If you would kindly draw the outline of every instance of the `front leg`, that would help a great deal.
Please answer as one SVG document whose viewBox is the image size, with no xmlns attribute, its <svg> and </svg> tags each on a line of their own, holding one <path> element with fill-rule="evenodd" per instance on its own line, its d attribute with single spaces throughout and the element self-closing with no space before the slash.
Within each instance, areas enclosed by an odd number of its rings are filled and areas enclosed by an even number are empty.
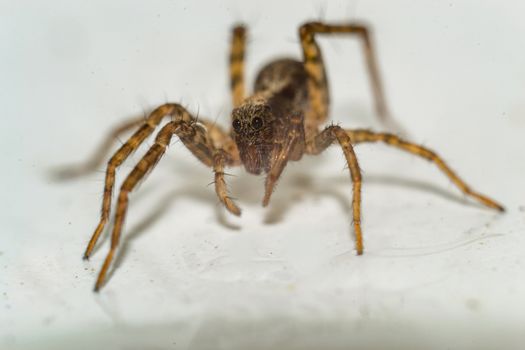
<svg viewBox="0 0 525 350">
<path fill-rule="evenodd" d="M 187 119 L 179 118 L 166 124 L 158 133 L 154 143 L 125 179 L 119 192 L 113 229 L 111 237 L 111 246 L 97 279 L 95 291 L 99 290 L 105 281 L 107 273 L 115 256 L 120 239 L 128 206 L 128 199 L 129 195 L 140 181 L 152 170 L 164 154 L 170 142 L 173 135 L 177 135 L 191 152 L 206 165 L 214 168 L 216 181 L 216 190 L 221 202 L 225 204 L 226 208 L 236 215 L 240 215 L 240 210 L 227 195 L 226 185 L 223 178 L 223 166 L 235 164 L 235 154 L 216 148 L 213 143 L 220 141 L 212 139 L 212 135 L 204 125 L 198 122 L 186 112 Z"/>
<path fill-rule="evenodd" d="M 177 118 L 181 120 L 191 120 L 191 116 L 181 105 L 168 103 L 155 109 L 141 124 L 142 124 L 113 155 L 107 163 L 100 219 L 94 231 L 84 254 L 84 260 L 89 258 L 103 230 L 109 219 L 112 196 L 115 181 L 116 171 L 122 164 L 154 131 L 158 127 L 162 120 L 168 116 Z"/>
<path fill-rule="evenodd" d="M 209 122 L 199 120 L 199 122 L 194 121 L 192 124 L 186 124 L 180 125 L 184 131 L 178 134 L 181 140 L 188 149 L 202 162 L 208 166 L 213 168 L 216 194 L 228 211 L 238 216 L 242 213 L 238 207 L 228 195 L 228 191 L 226 183 L 224 179 L 225 174 L 224 169 L 225 166 L 235 166 L 240 164 L 239 154 L 235 143 L 229 135 L 218 126 Z"/>
<path fill-rule="evenodd" d="M 219 150 L 214 153 L 213 159 L 213 167 L 215 175 L 215 188 L 217 195 L 226 208 L 229 212 L 240 217 L 241 211 L 239 208 L 228 195 L 228 191 L 227 186 L 225 180 L 224 165 L 227 163 L 229 156 L 224 150 Z"/>
<path fill-rule="evenodd" d="M 356 250 L 358 255 L 363 254 L 363 243 L 361 225 L 361 174 L 357 159 L 351 143 L 351 140 L 345 130 L 338 126 L 333 125 L 326 128 L 320 133 L 313 138 L 309 140 L 306 146 L 306 153 L 309 154 L 315 155 L 319 154 L 329 147 L 333 142 L 337 141 L 343 150 L 350 172 L 353 184 L 353 198 L 352 202 L 353 214 L 353 222 L 356 239 Z"/>
</svg>

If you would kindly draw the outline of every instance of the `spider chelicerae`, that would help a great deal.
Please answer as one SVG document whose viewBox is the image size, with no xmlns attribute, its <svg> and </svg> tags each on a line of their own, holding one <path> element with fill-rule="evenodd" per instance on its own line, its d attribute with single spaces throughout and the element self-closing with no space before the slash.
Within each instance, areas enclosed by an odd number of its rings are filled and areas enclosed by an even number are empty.
<svg viewBox="0 0 525 350">
<path fill-rule="evenodd" d="M 207 166 L 213 169 L 216 194 L 228 211 L 235 215 L 241 215 L 241 210 L 229 196 L 225 179 L 225 168 L 243 165 L 248 172 L 257 175 L 266 173 L 263 206 L 267 206 L 276 183 L 288 161 L 299 161 L 304 154 L 316 156 L 336 142 L 343 151 L 350 173 L 353 187 L 352 214 L 356 250 L 359 255 L 363 253 L 363 245 L 361 223 L 361 174 L 353 146 L 364 142 L 381 142 L 432 161 L 462 192 L 488 207 L 503 211 L 502 206 L 486 196 L 474 191 L 454 173 L 436 153 L 424 147 L 406 141 L 391 133 L 378 133 L 363 129 L 349 130 L 336 125 L 321 127 L 327 119 L 329 106 L 329 93 L 325 68 L 316 36 L 326 34 L 349 34 L 359 37 L 363 45 L 377 113 L 385 121 L 388 115 L 369 29 L 364 25 L 357 23 L 336 24 L 309 22 L 300 26 L 299 35 L 304 60 L 281 59 L 270 62 L 259 72 L 255 82 L 253 94 L 247 97 L 245 91 L 244 64 L 246 40 L 246 29 L 241 24 L 233 28 L 229 62 L 233 109 L 231 113 L 231 130 L 226 131 L 214 123 L 194 116 L 178 103 L 167 103 L 157 108 L 148 117 L 128 121 L 113 130 L 110 136 L 91 160 L 80 167 L 67 169 L 62 175 L 67 177 L 81 174 L 96 168 L 103 159 L 106 151 L 117 136 L 132 129 L 137 129 L 111 157 L 107 164 L 100 220 L 84 253 L 84 258 L 88 259 L 110 217 L 110 210 L 116 169 L 167 119 L 156 135 L 154 143 L 125 179 L 118 194 L 111 238 L 111 246 L 96 281 L 95 292 L 102 287 L 118 247 L 128 206 L 128 195 L 162 157 L 175 134 L 194 156 Z"/>
</svg>

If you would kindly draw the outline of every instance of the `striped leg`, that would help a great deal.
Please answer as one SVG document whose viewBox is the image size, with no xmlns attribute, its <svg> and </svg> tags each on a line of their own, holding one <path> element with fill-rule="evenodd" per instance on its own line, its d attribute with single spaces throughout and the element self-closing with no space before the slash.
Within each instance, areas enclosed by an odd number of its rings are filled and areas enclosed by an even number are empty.
<svg viewBox="0 0 525 350">
<path fill-rule="evenodd" d="M 121 188 L 116 209 L 115 222 L 111 237 L 111 245 L 110 250 L 107 255 L 97 279 L 94 291 L 98 291 L 103 284 L 110 265 L 114 257 L 115 252 L 119 242 L 125 216 L 127 211 L 128 199 L 128 194 L 145 175 L 149 171 L 154 167 L 164 153 L 170 141 L 173 134 L 179 126 L 177 122 L 171 122 L 163 127 L 157 136 L 154 144 L 126 178 Z"/>
<path fill-rule="evenodd" d="M 233 28 L 232 36 L 231 49 L 229 58 L 230 78 L 233 106 L 236 107 L 241 104 L 245 97 L 244 65 L 244 61 L 246 41 L 246 30 L 244 26 L 240 25 Z"/>
<path fill-rule="evenodd" d="M 119 149 L 111 158 L 107 165 L 104 188 L 101 215 L 99 222 L 92 236 L 84 254 L 84 260 L 89 258 L 101 233 L 105 226 L 109 218 L 111 203 L 111 198 L 115 180 L 115 173 L 117 168 L 128 158 L 130 154 L 138 148 L 146 138 L 152 134 L 152 133 L 165 116 L 176 116 L 184 120 L 188 120 L 189 115 L 182 106 L 175 104 L 164 104 L 153 111 L 146 119 L 140 127 Z"/>
<path fill-rule="evenodd" d="M 220 201 L 230 213 L 239 216 L 242 212 L 228 195 L 228 191 L 225 179 L 224 166 L 236 166 L 241 164 L 237 147 L 233 139 L 218 126 L 204 120 L 199 120 L 197 123 L 195 119 L 190 123 L 182 123 L 179 130 L 175 131 L 179 138 L 190 151 L 196 157 L 203 163 L 209 167 L 213 167 L 216 193 Z"/>
<path fill-rule="evenodd" d="M 311 101 L 315 114 L 313 123 L 317 125 L 326 120 L 328 112 L 329 94 L 325 69 L 320 48 L 315 39 L 316 34 L 350 34 L 357 35 L 361 38 L 365 55 L 375 101 L 375 107 L 377 112 L 381 119 L 385 121 L 388 117 L 388 113 L 376 59 L 375 51 L 371 39 L 370 31 L 366 26 L 354 23 L 337 25 L 314 22 L 310 22 L 302 25 L 299 30 L 304 59 L 305 68 L 309 75 L 308 87 Z"/>
<path fill-rule="evenodd" d="M 356 237 L 356 250 L 358 255 L 363 254 L 363 243 L 361 225 L 361 174 L 357 159 L 352 146 L 351 139 L 345 130 L 338 126 L 333 125 L 326 128 L 307 143 L 305 153 L 315 155 L 319 154 L 329 147 L 335 141 L 337 141 L 343 150 L 350 172 L 353 184 L 353 198 L 352 203 L 354 232 Z"/>
<path fill-rule="evenodd" d="M 173 135 L 176 134 L 194 155 L 206 165 L 214 168 L 217 194 L 222 203 L 233 213 L 239 215 L 240 210 L 227 195 L 227 191 L 223 169 L 224 165 L 230 165 L 235 164 L 235 154 L 230 154 L 222 150 L 215 149 L 213 142 L 206 129 L 193 120 L 187 121 L 178 119 L 167 124 L 160 130 L 156 137 L 155 142 L 130 173 L 122 184 L 118 198 L 115 215 L 115 222 L 111 237 L 111 246 L 97 279 L 94 291 L 98 291 L 104 283 L 108 271 L 114 258 L 116 250 L 118 246 L 128 205 L 128 195 L 143 178 L 154 168 L 165 152 Z"/>
<path fill-rule="evenodd" d="M 227 152 L 223 150 L 219 150 L 214 153 L 213 160 L 213 167 L 215 175 L 215 188 L 217 195 L 222 203 L 224 204 L 228 211 L 235 215 L 240 216 L 241 212 L 239 208 L 228 195 L 228 191 L 226 183 L 224 177 L 225 177 L 224 166 L 228 161 L 229 156 Z"/>
<path fill-rule="evenodd" d="M 470 196 L 486 206 L 500 211 L 504 211 L 504 207 L 488 197 L 472 190 L 464 181 L 459 178 L 451 168 L 434 152 L 422 146 L 407 142 L 392 134 L 386 133 L 376 133 L 366 130 L 346 130 L 347 133 L 354 144 L 366 142 L 383 142 L 388 145 L 398 148 L 412 154 L 415 154 L 432 162 L 466 195 Z"/>
</svg>

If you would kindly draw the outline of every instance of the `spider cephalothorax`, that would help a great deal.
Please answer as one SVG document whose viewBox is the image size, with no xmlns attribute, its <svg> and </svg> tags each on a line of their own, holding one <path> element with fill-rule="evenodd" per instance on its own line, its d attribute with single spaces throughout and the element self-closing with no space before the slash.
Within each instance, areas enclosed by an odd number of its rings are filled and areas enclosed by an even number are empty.
<svg viewBox="0 0 525 350">
<path fill-rule="evenodd" d="M 268 172 L 270 165 L 270 157 L 273 146 L 276 123 L 270 106 L 262 100 L 255 102 L 250 101 L 232 110 L 232 135 L 234 140 L 238 147 L 241 160 L 247 171 L 253 174 L 260 174 L 263 170 Z"/>
<path fill-rule="evenodd" d="M 503 207 L 491 199 L 470 189 L 434 152 L 422 146 L 405 141 L 393 134 L 359 130 L 344 129 L 336 124 L 320 128 L 328 117 L 329 98 L 326 72 L 320 49 L 316 41 L 317 34 L 347 33 L 357 35 L 362 39 L 376 104 L 376 110 L 383 120 L 388 116 L 369 33 L 366 27 L 357 23 L 329 24 L 315 22 L 302 25 L 299 32 L 303 55 L 303 60 L 283 59 L 272 61 L 260 71 L 255 82 L 253 96 L 246 97 L 244 81 L 244 55 L 246 40 L 246 32 L 243 26 L 234 27 L 230 58 L 230 73 L 233 105 L 231 131 L 227 132 L 214 123 L 202 119 L 198 119 L 179 104 L 167 103 L 155 109 L 146 119 L 140 118 L 128 122 L 112 131 L 111 137 L 115 138 L 123 132 L 136 128 L 136 130 L 110 159 L 107 166 L 100 220 L 85 251 L 84 258 L 89 258 L 102 232 L 109 220 L 116 170 L 161 124 L 167 117 L 171 118 L 158 132 L 154 143 L 129 174 L 121 186 L 116 207 L 110 248 L 96 282 L 95 291 L 102 286 L 119 244 L 128 204 L 128 195 L 162 157 L 175 134 L 203 164 L 213 169 L 215 190 L 219 199 L 232 214 L 240 215 L 241 211 L 228 194 L 225 178 L 225 167 L 244 165 L 247 171 L 253 174 L 266 173 L 265 194 L 262 202 L 264 206 L 268 205 L 272 192 L 288 161 L 299 161 L 304 154 L 317 155 L 336 142 L 341 148 L 348 166 L 353 184 L 352 211 L 352 223 L 355 234 L 357 255 L 364 252 L 361 228 L 361 174 L 356 155 L 353 149 L 354 145 L 366 142 L 381 142 L 431 161 L 462 191 L 487 206 L 503 211 Z M 98 154 L 84 167 L 68 172 L 71 176 L 95 169 L 102 159 L 103 154 Z"/>
</svg>

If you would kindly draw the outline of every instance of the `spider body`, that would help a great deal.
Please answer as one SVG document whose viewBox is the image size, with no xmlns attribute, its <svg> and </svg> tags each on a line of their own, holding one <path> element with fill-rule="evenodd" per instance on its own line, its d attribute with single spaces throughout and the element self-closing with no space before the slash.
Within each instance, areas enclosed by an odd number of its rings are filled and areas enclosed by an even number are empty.
<svg viewBox="0 0 525 350">
<path fill-rule="evenodd" d="M 282 59 L 270 63 L 261 70 L 256 80 L 253 94 L 232 111 L 232 128 L 233 138 L 239 150 L 241 161 L 244 165 L 247 172 L 258 175 L 263 171 L 268 173 L 272 167 L 288 141 L 291 133 L 298 132 L 289 153 L 289 160 L 300 160 L 304 152 L 304 116 L 308 108 L 307 74 L 301 62 L 288 59 Z"/>
<path fill-rule="evenodd" d="M 320 48 L 315 37 L 319 35 L 347 34 L 359 37 L 362 42 L 374 96 L 376 111 L 384 122 L 388 117 L 370 34 L 366 26 L 357 23 L 333 24 L 310 22 L 299 27 L 299 35 L 303 56 L 303 60 L 282 59 L 271 62 L 262 69 L 256 78 L 253 94 L 247 97 L 245 93 L 244 74 L 244 62 L 246 31 L 243 26 L 236 26 L 233 31 L 229 63 L 233 105 L 231 127 L 230 131 L 226 131 L 214 123 L 195 117 L 178 103 L 168 103 L 158 107 L 145 119 L 141 118 L 133 119 L 114 129 L 107 140 L 93 158 L 84 165 L 64 172 L 64 176 L 78 175 L 97 168 L 112 140 L 124 132 L 131 130 L 136 130 L 108 161 L 105 176 L 101 216 L 84 254 L 84 258 L 89 258 L 101 234 L 109 220 L 116 171 L 127 158 L 159 127 L 154 143 L 135 166 L 125 179 L 116 198 L 115 218 L 111 236 L 111 246 L 97 279 L 95 291 L 99 290 L 103 284 L 118 247 L 127 211 L 129 194 L 163 156 L 173 136 L 177 136 L 196 158 L 213 170 L 216 195 L 227 210 L 235 215 L 240 215 L 241 211 L 228 194 L 224 171 L 225 167 L 244 165 L 247 172 L 258 175 L 265 173 L 265 194 L 262 202 L 264 206 L 268 205 L 273 189 L 288 161 L 298 161 L 305 155 L 318 155 L 334 143 L 339 145 L 347 162 L 352 182 L 352 221 L 357 255 L 364 253 L 361 226 L 361 174 L 354 150 L 355 145 L 366 142 L 381 142 L 431 161 L 463 192 L 488 207 L 503 211 L 503 207 L 488 197 L 474 191 L 452 171 L 436 153 L 424 147 L 404 140 L 391 133 L 377 133 L 367 130 L 349 130 L 336 125 L 321 126 L 328 118 L 329 98 L 327 78 Z M 162 123 L 167 117 L 167 122 L 161 127 Z"/>
</svg>

